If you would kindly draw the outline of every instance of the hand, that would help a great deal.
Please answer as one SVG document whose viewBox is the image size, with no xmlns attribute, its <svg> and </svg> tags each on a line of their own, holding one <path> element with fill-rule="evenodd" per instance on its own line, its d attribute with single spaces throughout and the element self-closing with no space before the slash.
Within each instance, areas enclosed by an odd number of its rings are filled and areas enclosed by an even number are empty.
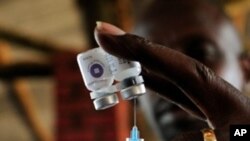
<svg viewBox="0 0 250 141">
<path fill-rule="evenodd" d="M 161 45 L 155 44 L 143 38 L 127 33 L 116 27 L 106 23 L 101 23 L 99 22 L 95 30 L 95 36 L 98 44 L 108 52 L 116 56 L 127 59 L 139 61 L 142 65 L 143 69 L 143 75 L 145 79 L 145 85 L 158 93 L 163 97 L 171 100 L 171 101 L 198 118 L 207 121 L 210 126 L 215 129 L 216 136 L 219 141 L 229 140 L 229 124 L 250 124 L 250 99 L 245 96 L 238 90 L 216 75 L 215 73 L 205 66 L 197 61 L 183 54 L 182 53 Z M 199 130 L 198 132 L 181 135 L 175 140 L 202 140 L 202 135 Z M 170 90 L 176 93 L 167 94 L 166 92 Z"/>
</svg>

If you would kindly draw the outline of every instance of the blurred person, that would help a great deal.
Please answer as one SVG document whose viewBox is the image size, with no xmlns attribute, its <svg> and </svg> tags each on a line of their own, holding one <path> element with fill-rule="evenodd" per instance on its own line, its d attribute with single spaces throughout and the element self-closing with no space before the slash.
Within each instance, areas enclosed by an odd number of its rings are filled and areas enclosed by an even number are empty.
<svg viewBox="0 0 250 141">
<path fill-rule="evenodd" d="M 250 80 L 250 57 L 246 55 L 242 55 L 243 49 L 237 33 L 227 17 L 215 6 L 211 3 L 204 0 L 156 0 L 146 9 L 135 26 L 135 35 L 127 33 L 116 27 L 107 23 L 98 22 L 95 32 L 95 36 L 98 43 L 101 46 L 108 52 L 119 57 L 138 61 L 142 64 L 145 81 L 146 86 L 156 93 L 145 95 L 141 101 L 140 101 L 146 112 L 147 116 L 150 120 L 154 129 L 158 134 L 162 140 L 187 141 L 199 141 L 203 140 L 201 130 L 208 127 L 213 128 L 218 141 L 225 141 L 229 140 L 229 126 L 232 124 L 250 124 L 250 99 L 242 93 L 245 84 Z"/>
</svg>

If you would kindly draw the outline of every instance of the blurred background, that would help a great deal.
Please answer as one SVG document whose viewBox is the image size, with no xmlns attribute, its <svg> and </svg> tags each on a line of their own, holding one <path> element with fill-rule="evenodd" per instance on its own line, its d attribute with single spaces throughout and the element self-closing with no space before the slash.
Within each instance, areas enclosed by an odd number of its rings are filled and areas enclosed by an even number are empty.
<svg viewBox="0 0 250 141">
<path fill-rule="evenodd" d="M 128 135 L 132 125 L 131 106 L 129 102 L 122 102 L 114 107 L 104 111 L 95 111 L 89 96 L 89 92 L 85 89 L 76 61 L 76 54 L 96 46 L 93 36 L 93 30 L 97 20 L 109 22 L 114 24 L 129 32 L 132 31 L 134 23 L 138 15 L 151 0 L 139 0 L 135 1 L 131 0 L 0 0 L 0 141 L 52 141 L 56 140 L 61 141 L 96 141 L 102 140 L 123 141 Z M 250 49 L 250 0 L 212 0 L 222 7 L 232 20 L 239 32 L 246 49 Z M 154 140 L 154 136 L 151 132 L 139 108 L 138 117 L 142 135 L 145 140 Z"/>
</svg>

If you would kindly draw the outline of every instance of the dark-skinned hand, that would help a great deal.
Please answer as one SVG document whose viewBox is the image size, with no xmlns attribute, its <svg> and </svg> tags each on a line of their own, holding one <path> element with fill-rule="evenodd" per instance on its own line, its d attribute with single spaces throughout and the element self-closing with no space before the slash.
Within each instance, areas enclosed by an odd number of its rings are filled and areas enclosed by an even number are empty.
<svg viewBox="0 0 250 141">
<path fill-rule="evenodd" d="M 104 50 L 113 55 L 130 60 L 139 61 L 143 68 L 143 74 L 145 81 L 145 85 L 158 93 L 163 97 L 170 100 L 189 113 L 198 118 L 207 122 L 212 128 L 213 126 L 218 141 L 225 141 L 229 140 L 229 126 L 232 124 L 250 124 L 250 99 L 244 95 L 238 90 L 218 76 L 210 69 L 194 59 L 185 55 L 182 53 L 161 45 L 153 43 L 141 37 L 126 33 L 120 29 L 112 25 L 98 21 L 95 31 L 95 37 L 98 43 Z M 191 133 L 183 134 L 178 136 L 174 141 L 203 141 L 201 131 Z M 177 92 L 169 94 L 166 92 L 170 90 Z"/>
</svg>

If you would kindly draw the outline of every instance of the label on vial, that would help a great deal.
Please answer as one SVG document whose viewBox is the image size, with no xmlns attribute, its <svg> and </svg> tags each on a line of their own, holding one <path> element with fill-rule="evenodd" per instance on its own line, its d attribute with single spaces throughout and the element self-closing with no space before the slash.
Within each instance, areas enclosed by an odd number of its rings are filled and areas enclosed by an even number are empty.
<svg viewBox="0 0 250 141">
<path fill-rule="evenodd" d="M 111 69 L 112 74 L 115 74 L 122 71 L 132 67 L 134 67 L 133 62 L 129 61 L 125 59 L 115 57 L 111 55 L 110 54 L 107 58 L 107 60 L 110 66 L 110 71 Z"/>
<path fill-rule="evenodd" d="M 81 63 L 81 67 L 83 75 L 85 82 L 85 83 L 90 84 L 88 83 L 93 83 L 92 81 L 98 80 L 98 78 L 101 79 L 102 77 L 106 77 L 108 74 L 106 73 L 110 72 L 106 69 L 108 69 L 103 62 L 101 62 L 98 58 L 94 57 L 91 55 L 87 57 L 81 57 L 83 58 L 79 60 Z"/>
<path fill-rule="evenodd" d="M 110 70 L 109 65 L 105 58 L 107 53 L 102 50 L 99 48 L 97 48 L 81 54 L 78 57 L 78 62 L 84 81 L 84 82 L 88 89 L 93 90 L 99 89 L 104 86 L 108 86 L 112 84 L 113 80 L 113 78 Z"/>
<path fill-rule="evenodd" d="M 114 76 L 114 79 L 120 81 L 126 78 L 139 75 L 141 71 L 141 67 L 139 63 L 140 62 L 125 60 L 127 59 L 118 58 L 109 54 L 108 55 L 106 58 L 107 61 L 110 67 L 111 72 Z"/>
<path fill-rule="evenodd" d="M 102 76 L 104 72 L 104 69 L 102 65 L 98 62 L 94 62 L 94 63 L 90 65 L 89 70 L 90 73 L 93 77 L 98 78 Z"/>
<path fill-rule="evenodd" d="M 116 61 L 116 57 L 113 56 L 109 54 L 105 54 L 107 55 L 105 57 L 109 65 L 111 73 L 114 74 L 114 72 L 117 72 L 117 63 L 114 61 Z"/>
</svg>

